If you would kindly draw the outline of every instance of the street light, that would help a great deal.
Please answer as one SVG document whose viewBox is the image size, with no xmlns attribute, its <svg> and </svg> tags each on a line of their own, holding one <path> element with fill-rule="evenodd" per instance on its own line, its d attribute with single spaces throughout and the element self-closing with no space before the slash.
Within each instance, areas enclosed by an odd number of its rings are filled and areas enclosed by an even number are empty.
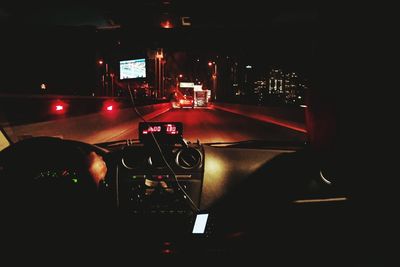
<svg viewBox="0 0 400 267">
<path fill-rule="evenodd" d="M 105 95 L 108 96 L 109 92 L 109 79 L 110 77 L 109 72 L 109 68 L 108 63 L 105 63 L 106 62 L 102 59 L 99 59 L 97 63 L 101 66 L 103 66 L 105 64 L 105 70 L 106 71 L 102 72 L 102 85 Z M 113 79 L 111 82 L 113 83 Z M 112 86 L 113 88 L 113 85 Z M 113 95 L 113 92 L 112 93 Z"/>
<path fill-rule="evenodd" d="M 42 94 L 43 93 L 46 91 L 47 87 L 48 86 L 44 83 L 43 82 L 40 86 Z"/>
<path fill-rule="evenodd" d="M 163 96 L 164 92 L 164 67 L 165 61 L 163 60 L 164 58 L 164 53 L 162 48 L 157 50 L 154 57 L 155 69 L 154 75 L 155 73 L 155 88 L 156 98 L 160 98 Z"/>
<path fill-rule="evenodd" d="M 209 68 L 210 67 L 214 66 L 213 67 L 212 79 L 213 85 L 212 95 L 211 99 L 216 100 L 216 96 L 217 82 L 218 75 L 217 66 L 216 62 L 214 60 L 213 62 L 209 61 L 208 64 Z"/>
</svg>

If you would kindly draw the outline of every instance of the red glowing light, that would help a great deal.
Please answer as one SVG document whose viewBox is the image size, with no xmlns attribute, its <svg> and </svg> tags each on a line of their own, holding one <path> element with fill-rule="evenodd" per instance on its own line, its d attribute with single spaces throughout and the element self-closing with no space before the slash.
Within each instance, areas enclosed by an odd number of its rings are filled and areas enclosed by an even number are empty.
<svg viewBox="0 0 400 267">
<path fill-rule="evenodd" d="M 50 112 L 53 114 L 62 115 L 60 114 L 65 114 L 68 108 L 68 104 L 63 101 L 59 100 L 57 100 L 51 104 L 50 108 Z"/>
<path fill-rule="evenodd" d="M 156 126 L 152 127 L 150 126 L 147 130 L 143 130 L 142 133 L 145 134 L 157 132 L 161 132 L 161 126 Z"/>
<path fill-rule="evenodd" d="M 182 98 L 179 102 L 180 102 L 181 105 L 182 103 L 183 105 L 184 101 Z"/>
<path fill-rule="evenodd" d="M 56 105 L 55 108 L 56 111 L 62 111 L 64 109 L 63 105 Z"/>
<path fill-rule="evenodd" d="M 182 78 L 184 76 L 181 74 L 179 74 L 179 78 Z"/>
<path fill-rule="evenodd" d="M 208 66 L 212 67 L 211 66 L 214 64 L 212 62 L 208 62 Z"/>
<path fill-rule="evenodd" d="M 171 254 L 172 252 L 172 250 L 168 249 L 162 250 L 162 253 L 165 254 Z"/>
<path fill-rule="evenodd" d="M 103 60 L 99 60 L 98 63 L 100 65 L 101 65 L 105 62 Z"/>
<path fill-rule="evenodd" d="M 162 21 L 160 25 L 161 25 L 162 28 L 168 29 L 173 28 L 173 24 L 168 20 L 164 21 Z"/>
<path fill-rule="evenodd" d="M 102 110 L 106 112 L 110 115 L 115 113 L 116 116 L 116 112 L 119 108 L 119 103 L 113 100 L 106 100 L 103 104 Z"/>
<path fill-rule="evenodd" d="M 158 175 L 157 178 L 158 179 L 160 180 L 164 177 L 162 175 Z"/>
<path fill-rule="evenodd" d="M 167 124 L 166 127 L 166 133 L 169 134 L 173 135 L 178 134 L 178 132 L 175 125 L 171 124 Z"/>
</svg>

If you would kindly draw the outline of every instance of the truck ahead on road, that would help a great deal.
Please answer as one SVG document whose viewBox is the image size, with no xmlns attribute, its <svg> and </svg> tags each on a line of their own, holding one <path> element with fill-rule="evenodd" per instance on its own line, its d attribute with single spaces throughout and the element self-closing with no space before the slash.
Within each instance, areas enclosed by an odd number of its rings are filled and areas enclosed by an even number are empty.
<svg viewBox="0 0 400 267">
<path fill-rule="evenodd" d="M 202 90 L 200 91 L 194 91 L 195 106 L 200 107 L 206 107 L 207 105 L 207 90 Z"/>
</svg>

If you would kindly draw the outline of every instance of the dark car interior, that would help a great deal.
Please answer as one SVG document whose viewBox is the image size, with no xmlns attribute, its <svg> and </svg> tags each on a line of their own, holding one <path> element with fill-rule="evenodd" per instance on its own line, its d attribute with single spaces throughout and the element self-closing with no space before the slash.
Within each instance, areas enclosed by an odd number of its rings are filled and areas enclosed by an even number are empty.
<svg viewBox="0 0 400 267">
<path fill-rule="evenodd" d="M 102 31 L 100 40 L 117 37 L 134 44 L 138 39 L 130 37 L 135 32 L 143 35 L 137 46 L 159 45 L 187 50 L 238 49 L 246 45 L 257 49 L 275 49 L 275 43 L 255 41 L 248 35 L 271 30 L 279 37 L 281 29 L 293 27 L 293 41 L 301 52 L 290 58 L 298 64 L 305 61 L 314 86 L 307 91 L 307 109 L 305 113 L 307 132 L 307 142 L 263 142 L 255 140 L 236 142 L 207 143 L 185 139 L 186 125 L 178 121 L 165 122 L 143 121 L 136 125 L 139 134 L 131 139 L 93 144 L 54 137 L 34 137 L 17 142 L 0 152 L 1 204 L 1 240 L 5 256 L 16 255 L 15 262 L 28 255 L 33 259 L 57 258 L 57 263 L 81 257 L 95 261 L 128 261 L 132 264 L 144 261 L 150 264 L 157 259 L 189 259 L 191 263 L 217 259 L 231 265 L 240 260 L 249 263 L 260 261 L 262 265 L 369 266 L 390 266 L 397 247 L 394 238 L 398 225 L 391 219 L 396 207 L 390 199 L 387 186 L 378 186 L 355 160 L 366 157 L 358 147 L 360 140 L 354 132 L 356 128 L 342 91 L 334 89 L 342 82 L 333 81 L 328 73 L 337 69 L 349 50 L 344 49 L 341 57 L 335 58 L 329 53 L 336 47 L 336 36 L 326 36 L 332 28 L 332 14 L 309 4 L 288 5 L 291 9 L 269 1 L 270 10 L 279 9 L 280 13 L 266 22 L 267 27 L 260 22 L 266 11 L 261 4 L 250 3 L 242 10 L 240 3 L 219 4 L 206 1 L 195 5 L 197 15 L 207 13 L 209 17 L 201 16 L 196 29 L 167 32 L 149 27 L 135 31 L 138 22 L 151 21 L 144 14 L 134 18 L 117 0 L 113 7 L 99 5 L 97 9 L 106 11 L 107 28 L 123 25 L 115 31 Z M 87 156 L 91 151 L 101 156 L 107 167 L 106 178 L 96 185 L 87 169 Z M 13 11 L 21 17 L 47 27 L 53 22 L 43 21 L 26 11 L 16 12 L 16 6 L 3 9 Z M 6 27 L 8 32 L 19 29 L 21 33 L 32 34 L 36 30 L 21 30 L 20 25 Z M 136 9 L 151 10 L 154 6 L 140 1 Z M 236 20 L 240 14 L 245 14 L 243 20 Z M 215 5 L 211 12 L 208 5 Z M 345 70 L 351 66 L 341 66 Z"/>
</svg>

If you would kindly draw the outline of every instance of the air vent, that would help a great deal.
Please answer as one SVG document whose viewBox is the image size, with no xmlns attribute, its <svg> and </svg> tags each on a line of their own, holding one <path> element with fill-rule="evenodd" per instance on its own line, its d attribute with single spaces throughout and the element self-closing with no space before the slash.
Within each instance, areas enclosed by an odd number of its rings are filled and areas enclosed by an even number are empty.
<svg viewBox="0 0 400 267">
<path fill-rule="evenodd" d="M 166 165 L 161 155 L 160 155 L 155 154 L 149 157 L 148 158 L 148 164 L 154 168 L 155 169 L 162 169 L 166 168 Z"/>
<path fill-rule="evenodd" d="M 202 161 L 202 155 L 200 151 L 194 148 L 185 148 L 181 150 L 177 153 L 176 160 L 176 164 L 180 167 L 184 169 L 193 169 L 197 168 L 201 165 Z"/>
<path fill-rule="evenodd" d="M 143 150 L 141 149 L 134 149 L 128 148 L 123 151 L 122 164 L 124 167 L 131 170 L 136 169 L 142 168 L 147 165 L 146 164 L 146 158 Z"/>
</svg>

